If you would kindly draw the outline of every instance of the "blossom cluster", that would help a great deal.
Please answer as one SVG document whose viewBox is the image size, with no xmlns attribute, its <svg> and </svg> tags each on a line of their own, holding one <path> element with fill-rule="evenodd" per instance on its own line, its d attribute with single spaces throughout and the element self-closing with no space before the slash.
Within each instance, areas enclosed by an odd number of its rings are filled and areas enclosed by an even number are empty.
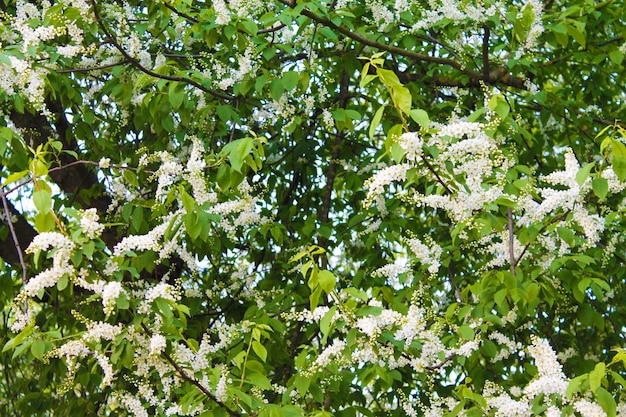
<svg viewBox="0 0 626 417">
<path fill-rule="evenodd" d="M 580 243 L 565 240 L 557 233 L 544 232 L 538 237 L 532 250 L 521 243 L 517 234 L 506 229 L 484 235 L 470 245 L 488 257 L 485 269 L 494 269 L 510 263 L 516 264 L 534 257 L 539 264 L 547 268 L 555 257 L 570 251 L 571 244 L 577 244 L 581 251 L 596 244 L 605 232 L 604 218 L 598 213 L 591 212 L 585 202 L 591 190 L 591 177 L 580 183 L 578 177 L 581 167 L 571 148 L 564 148 L 565 169 L 541 176 L 540 183 L 549 186 L 538 186 L 528 180 L 526 187 L 515 193 L 510 193 L 510 181 L 506 176 L 515 164 L 514 158 L 503 153 L 499 145 L 502 138 L 494 138 L 486 133 L 487 128 L 484 124 L 456 119 L 447 124 L 432 123 L 436 132 L 427 137 L 416 133 L 405 133 L 396 140 L 405 152 L 405 162 L 380 169 L 365 184 L 369 191 L 363 204 L 368 208 L 375 200 L 380 207 L 384 207 L 384 196 L 387 188 L 400 199 L 417 207 L 427 207 L 445 212 L 454 225 L 461 225 L 470 229 L 474 227 L 474 220 L 496 203 L 513 204 L 511 219 L 515 231 L 523 230 L 530 224 L 543 222 L 546 217 L 558 218 L 556 225 L 561 228 L 568 228 L 581 238 Z M 438 272 L 441 249 L 433 242 L 426 245 L 413 238 L 407 240 L 413 256 L 427 266 L 431 274 Z M 438 188 L 437 192 L 423 193 L 414 189 L 399 191 L 409 169 L 415 169 L 417 178 L 425 178 Z M 607 179 L 610 191 L 618 192 L 625 188 L 609 167 L 599 172 L 597 176 Z M 427 163 L 421 160 L 424 146 L 438 149 L 439 156 Z M 396 182 L 400 183 L 396 191 L 390 185 Z M 468 236 L 462 231 L 459 236 L 464 239 Z"/>
</svg>

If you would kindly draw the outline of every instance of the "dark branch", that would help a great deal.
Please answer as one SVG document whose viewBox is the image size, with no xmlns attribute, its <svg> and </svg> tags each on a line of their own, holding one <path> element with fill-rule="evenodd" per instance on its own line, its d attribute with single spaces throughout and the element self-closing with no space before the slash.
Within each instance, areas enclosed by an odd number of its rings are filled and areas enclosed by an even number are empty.
<svg viewBox="0 0 626 417">
<path fill-rule="evenodd" d="M 204 87 L 202 84 L 186 77 L 179 77 L 160 74 L 144 67 L 121 46 L 103 22 L 97 8 L 95 0 L 90 0 L 93 8 L 96 21 L 106 36 L 108 41 L 123 55 L 125 59 L 142 72 L 155 78 L 168 80 L 171 81 L 181 82 L 192 85 L 202 91 L 224 100 L 232 100 L 236 97 Z"/>
<path fill-rule="evenodd" d="M 346 28 L 338 25 L 327 19 L 317 15 L 309 10 L 303 9 L 301 14 L 320 24 L 328 27 L 338 32 L 359 43 L 373 47 L 380 50 L 389 52 L 395 55 L 403 56 L 414 60 L 440 64 L 449 66 L 457 70 L 475 80 L 482 80 L 487 81 L 482 73 L 466 68 L 466 64 L 447 58 L 443 58 L 406 50 L 396 46 L 383 43 L 373 40 L 361 34 L 353 32 Z M 499 67 L 489 74 L 488 79 L 491 83 L 502 83 L 510 86 L 523 88 L 523 80 L 518 77 L 511 77 L 505 67 Z M 292 8 L 296 6 L 295 0 L 278 0 L 282 3 Z"/>
</svg>

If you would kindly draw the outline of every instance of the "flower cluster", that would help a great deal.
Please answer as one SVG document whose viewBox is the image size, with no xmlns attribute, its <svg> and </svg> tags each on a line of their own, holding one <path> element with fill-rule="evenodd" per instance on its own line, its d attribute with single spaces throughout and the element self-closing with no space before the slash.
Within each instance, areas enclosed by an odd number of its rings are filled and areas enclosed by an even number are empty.
<svg viewBox="0 0 626 417">
<path fill-rule="evenodd" d="M 69 279 L 75 277 L 76 271 L 71 261 L 72 252 L 75 248 L 74 242 L 64 235 L 57 232 L 45 232 L 36 236 L 26 250 L 27 253 L 34 253 L 38 255 L 41 251 L 46 251 L 51 250 L 53 263 L 51 267 L 44 270 L 26 282 L 23 289 L 16 297 L 16 301 L 23 300 L 29 297 L 33 297 L 43 290 L 55 285 L 63 278 Z M 17 331 L 22 330 L 27 323 L 24 316 L 20 316 L 20 320 L 16 320 L 12 331 Z"/>
<path fill-rule="evenodd" d="M 385 187 L 394 182 L 400 182 L 406 180 L 407 171 L 411 168 L 409 164 L 400 164 L 398 165 L 394 165 L 384 168 L 377 172 L 374 176 L 367 180 L 365 185 L 369 189 L 364 204 L 368 208 L 374 200 L 376 196 L 381 195 L 384 191 Z"/>
<path fill-rule="evenodd" d="M 104 226 L 99 221 L 99 217 L 95 208 L 91 208 L 80 212 L 80 225 L 83 232 L 87 238 L 92 239 L 101 235 L 102 231 L 104 230 Z"/>
</svg>

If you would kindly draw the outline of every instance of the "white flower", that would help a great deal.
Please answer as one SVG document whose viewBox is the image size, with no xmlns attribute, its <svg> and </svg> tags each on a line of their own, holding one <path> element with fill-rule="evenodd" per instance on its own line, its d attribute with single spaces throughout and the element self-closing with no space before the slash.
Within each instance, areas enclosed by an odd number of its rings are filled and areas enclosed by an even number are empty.
<svg viewBox="0 0 626 417">
<path fill-rule="evenodd" d="M 125 292 L 120 282 L 112 281 L 104 285 L 102 292 L 102 302 L 104 309 L 104 311 L 107 316 L 111 314 L 115 305 L 116 305 L 117 299 L 121 293 Z"/>
<path fill-rule="evenodd" d="M 98 341 L 102 339 L 107 340 L 114 340 L 116 336 L 120 334 L 122 330 L 122 326 L 120 322 L 115 326 L 111 324 L 104 322 L 96 322 L 87 324 L 87 333 L 83 337 L 83 339 L 90 342 L 93 341 Z"/>
<path fill-rule="evenodd" d="M 375 175 L 366 181 L 365 185 L 368 189 L 368 193 L 365 200 L 365 206 L 369 207 L 376 196 L 383 194 L 386 186 L 394 182 L 405 181 L 407 171 L 411 168 L 409 164 L 400 164 L 398 165 L 394 165 L 384 168 L 376 173 Z"/>
<path fill-rule="evenodd" d="M 584 399 L 581 399 L 574 403 L 574 409 L 580 413 L 582 417 L 606 417 L 607 415 L 601 407 L 597 404 Z"/>
<path fill-rule="evenodd" d="M 429 242 L 430 247 L 425 244 L 420 240 L 416 238 L 411 238 L 407 242 L 412 252 L 421 263 L 428 266 L 428 270 L 430 274 L 436 274 L 440 267 L 440 258 L 443 252 L 441 247 L 431 239 L 426 239 L 432 241 Z"/>
<path fill-rule="evenodd" d="M 100 236 L 105 226 L 99 223 L 99 217 L 95 208 L 92 208 L 87 210 L 81 211 L 79 212 L 80 218 L 80 224 L 84 234 L 89 238 L 92 239 L 95 237 Z"/>
<path fill-rule="evenodd" d="M 405 133 L 398 138 L 398 144 L 403 148 L 405 152 L 405 156 L 408 161 L 413 161 L 415 162 L 422 156 L 423 152 L 422 148 L 423 144 L 423 140 L 417 133 L 413 132 L 408 132 L 410 133 Z"/>
<path fill-rule="evenodd" d="M 160 334 L 156 334 L 151 337 L 150 342 L 150 354 L 155 355 L 159 355 L 165 349 L 167 344 L 165 336 L 164 336 Z"/>
<path fill-rule="evenodd" d="M 552 349 L 548 342 L 533 335 L 532 340 L 532 345 L 528 347 L 528 351 L 535 361 L 535 365 L 538 369 L 538 373 L 540 377 L 543 376 L 559 377 L 562 379 L 566 379 L 562 371 L 562 366 L 558 361 L 556 353 Z"/>
<path fill-rule="evenodd" d="M 111 158 L 102 157 L 99 162 L 99 167 L 103 169 L 106 169 L 110 167 Z"/>
</svg>

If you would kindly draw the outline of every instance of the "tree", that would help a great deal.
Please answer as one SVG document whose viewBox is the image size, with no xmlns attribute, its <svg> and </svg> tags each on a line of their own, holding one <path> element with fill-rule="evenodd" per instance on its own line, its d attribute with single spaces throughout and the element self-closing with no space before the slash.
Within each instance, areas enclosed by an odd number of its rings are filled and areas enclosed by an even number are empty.
<svg viewBox="0 0 626 417">
<path fill-rule="evenodd" d="M 1 410 L 3 415 L 204 416 L 435 416 L 626 415 L 625 380 L 624 194 L 626 175 L 625 74 L 625 15 L 620 1 L 551 1 L 215 0 L 4 2 L 0 32 L 0 135 L 2 218 L 0 233 L 2 324 Z"/>
</svg>

